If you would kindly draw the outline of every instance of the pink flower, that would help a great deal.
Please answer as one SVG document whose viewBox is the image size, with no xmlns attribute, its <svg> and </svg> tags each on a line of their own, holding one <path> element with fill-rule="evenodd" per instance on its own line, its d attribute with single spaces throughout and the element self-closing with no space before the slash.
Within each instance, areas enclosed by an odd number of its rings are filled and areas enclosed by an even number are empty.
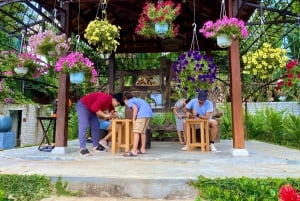
<svg viewBox="0 0 300 201">
<path fill-rule="evenodd" d="M 84 56 L 82 53 L 78 52 L 72 52 L 66 56 L 60 57 L 56 63 L 54 69 L 54 71 L 59 72 L 69 73 L 70 72 L 77 72 L 81 71 L 88 72 L 91 74 L 92 78 L 90 81 L 92 82 L 96 82 L 97 80 L 97 76 L 98 76 L 97 72 L 94 67 L 94 64 L 89 58 L 85 57 Z"/>
<path fill-rule="evenodd" d="M 205 38 L 212 38 L 217 36 L 220 34 L 224 34 L 228 35 L 234 39 L 236 38 L 240 39 L 244 39 L 248 37 L 248 32 L 245 26 L 245 22 L 236 18 L 229 18 L 225 15 L 222 19 L 218 19 L 215 23 L 211 21 L 207 21 L 202 27 L 199 31 L 199 32 L 203 34 Z"/>
</svg>

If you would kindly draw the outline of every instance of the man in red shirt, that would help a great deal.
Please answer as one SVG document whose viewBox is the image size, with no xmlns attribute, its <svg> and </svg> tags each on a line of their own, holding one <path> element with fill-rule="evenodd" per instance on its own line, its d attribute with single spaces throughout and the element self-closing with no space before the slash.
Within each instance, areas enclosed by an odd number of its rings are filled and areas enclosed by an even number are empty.
<svg viewBox="0 0 300 201">
<path fill-rule="evenodd" d="M 112 95 L 100 92 L 95 92 L 86 95 L 80 99 L 76 106 L 76 110 L 78 114 L 78 135 L 80 146 L 80 155 L 89 155 L 89 151 L 86 147 L 86 131 L 89 125 L 90 126 L 92 138 L 93 147 L 93 151 L 101 151 L 99 143 L 100 138 L 99 133 L 99 117 L 105 119 L 110 119 L 114 117 L 112 111 L 114 111 L 114 108 L 120 105 L 124 105 L 123 99 L 123 95 L 121 93 L 117 93 Z M 109 113 L 105 113 L 108 109 Z"/>
</svg>

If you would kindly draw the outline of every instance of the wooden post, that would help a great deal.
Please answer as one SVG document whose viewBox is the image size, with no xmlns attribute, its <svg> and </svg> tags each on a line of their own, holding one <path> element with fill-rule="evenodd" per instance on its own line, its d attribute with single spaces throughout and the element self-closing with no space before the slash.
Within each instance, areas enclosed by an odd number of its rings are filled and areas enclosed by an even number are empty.
<svg viewBox="0 0 300 201">
<path fill-rule="evenodd" d="M 69 74 L 60 73 L 59 76 L 58 98 L 57 107 L 56 129 L 56 133 L 55 138 L 56 138 L 55 145 L 55 149 L 51 152 L 60 153 L 64 153 L 64 151 L 61 151 L 56 148 L 62 147 L 66 147 L 67 145 L 68 133 L 68 119 L 69 105 L 68 107 L 69 101 L 69 84 L 70 86 L 69 78 Z M 70 8 L 69 10 L 70 5 L 67 1 L 65 4 L 64 2 L 64 8 L 66 11 L 66 15 L 64 19 L 62 16 L 62 20 L 64 24 L 65 22 L 65 33 L 68 38 L 70 35 L 70 24 L 71 20 L 69 19 L 71 15 L 70 14 Z"/>
<path fill-rule="evenodd" d="M 231 96 L 231 100 L 232 120 L 233 142 L 233 148 L 236 149 L 243 149 L 245 148 L 244 139 L 244 134 L 242 106 L 242 95 L 241 82 L 240 59 L 239 44 L 238 40 L 234 40 L 231 45 L 229 50 L 230 54 L 230 76 Z M 233 0 L 229 0 L 228 3 L 229 17 L 233 17 Z M 248 154 L 245 151 L 244 154 Z"/>
<path fill-rule="evenodd" d="M 109 93 L 114 93 L 114 88 L 115 72 L 115 55 L 116 54 L 112 53 L 109 58 Z"/>
</svg>

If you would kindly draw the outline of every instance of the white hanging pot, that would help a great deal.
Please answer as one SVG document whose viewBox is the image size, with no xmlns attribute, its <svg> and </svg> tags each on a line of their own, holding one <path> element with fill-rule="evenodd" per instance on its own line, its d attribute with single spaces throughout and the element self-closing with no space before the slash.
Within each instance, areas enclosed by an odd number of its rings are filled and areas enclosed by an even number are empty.
<svg viewBox="0 0 300 201">
<path fill-rule="evenodd" d="M 83 82 L 84 80 L 84 72 L 71 72 L 70 75 L 70 82 L 74 84 L 79 84 Z"/>
<path fill-rule="evenodd" d="M 232 40 L 228 35 L 224 34 L 221 34 L 217 36 L 217 45 L 221 48 L 226 48 L 230 46 L 232 42 Z"/>
<path fill-rule="evenodd" d="M 28 68 L 26 67 L 16 67 L 14 70 L 17 74 L 24 75 L 28 73 Z"/>
<path fill-rule="evenodd" d="M 168 23 L 160 24 L 162 23 L 155 23 L 155 33 L 156 31 L 159 35 L 163 35 L 167 33 L 168 29 Z"/>
</svg>

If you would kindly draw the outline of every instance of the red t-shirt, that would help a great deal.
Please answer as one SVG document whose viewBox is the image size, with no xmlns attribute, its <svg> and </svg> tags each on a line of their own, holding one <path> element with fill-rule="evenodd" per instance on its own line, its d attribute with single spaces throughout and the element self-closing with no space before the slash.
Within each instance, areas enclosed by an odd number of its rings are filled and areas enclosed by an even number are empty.
<svg viewBox="0 0 300 201">
<path fill-rule="evenodd" d="M 80 99 L 81 102 L 86 106 L 88 110 L 94 113 L 98 112 L 99 110 L 103 111 L 108 110 L 110 111 L 113 110 L 112 101 L 113 96 L 105 93 L 99 92 L 96 92 L 88 94 Z"/>
</svg>

